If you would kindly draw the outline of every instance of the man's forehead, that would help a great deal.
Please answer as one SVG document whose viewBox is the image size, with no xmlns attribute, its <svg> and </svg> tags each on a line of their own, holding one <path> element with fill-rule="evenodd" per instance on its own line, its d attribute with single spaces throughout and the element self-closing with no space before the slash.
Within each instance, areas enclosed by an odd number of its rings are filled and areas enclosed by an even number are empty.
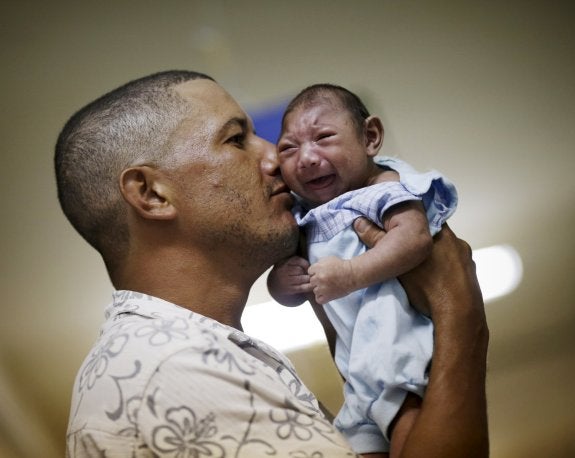
<svg viewBox="0 0 575 458">
<path fill-rule="evenodd" d="M 196 135 L 208 136 L 218 138 L 223 135 L 234 126 L 238 125 L 244 129 L 252 124 L 250 119 L 236 101 L 216 82 L 206 79 L 196 79 L 187 81 L 173 86 L 173 90 L 183 99 L 189 103 L 189 112 L 180 122 L 177 130 L 182 135 L 189 136 L 192 131 Z"/>
<path fill-rule="evenodd" d="M 193 104 L 212 102 L 216 99 L 220 102 L 225 100 L 228 103 L 237 105 L 234 99 L 217 83 L 208 79 L 193 79 L 178 84 L 173 87 L 174 91 L 184 99 Z"/>
<path fill-rule="evenodd" d="M 244 111 L 230 94 L 216 82 L 208 79 L 194 79 L 176 85 L 172 88 L 177 94 L 189 103 L 191 118 L 196 122 L 200 122 L 205 125 L 214 123 L 213 125 L 216 129 L 232 118 L 246 118 L 247 116 Z"/>
</svg>

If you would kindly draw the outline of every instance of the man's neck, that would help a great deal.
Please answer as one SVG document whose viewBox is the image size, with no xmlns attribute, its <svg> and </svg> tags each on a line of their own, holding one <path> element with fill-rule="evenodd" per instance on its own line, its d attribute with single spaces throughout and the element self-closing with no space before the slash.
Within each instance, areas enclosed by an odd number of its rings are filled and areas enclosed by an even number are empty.
<svg viewBox="0 0 575 458">
<path fill-rule="evenodd" d="M 116 288 L 136 291 L 157 297 L 241 330 L 241 317 L 251 286 L 256 279 L 246 278 L 245 274 L 240 276 L 230 268 L 222 268 L 222 264 L 213 261 L 213 257 L 206 259 L 199 254 L 187 259 L 179 253 L 174 254 L 156 253 L 156 256 L 145 256 L 145 259 L 134 255 L 124 266 L 121 273 L 114 275 L 113 282 Z M 159 260 L 169 259 L 170 263 L 154 262 L 154 259 Z"/>
</svg>

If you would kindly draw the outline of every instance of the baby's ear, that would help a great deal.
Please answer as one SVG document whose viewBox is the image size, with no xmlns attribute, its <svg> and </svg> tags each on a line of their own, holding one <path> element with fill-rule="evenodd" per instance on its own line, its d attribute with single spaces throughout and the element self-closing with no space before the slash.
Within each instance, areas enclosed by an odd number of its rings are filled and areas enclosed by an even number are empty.
<svg viewBox="0 0 575 458">
<path fill-rule="evenodd" d="M 163 175 L 160 171 L 148 166 L 137 166 L 126 169 L 122 172 L 120 180 L 120 189 L 124 199 L 141 217 L 148 219 L 164 220 L 173 219 L 176 215 L 176 209 L 173 205 L 171 197 L 169 184 L 165 180 Z"/>
<path fill-rule="evenodd" d="M 383 141 L 384 134 L 384 130 L 382 122 L 379 117 L 375 116 L 370 116 L 364 121 L 365 131 L 365 136 L 366 148 L 368 155 L 372 157 L 377 155 L 382 145 Z"/>
</svg>

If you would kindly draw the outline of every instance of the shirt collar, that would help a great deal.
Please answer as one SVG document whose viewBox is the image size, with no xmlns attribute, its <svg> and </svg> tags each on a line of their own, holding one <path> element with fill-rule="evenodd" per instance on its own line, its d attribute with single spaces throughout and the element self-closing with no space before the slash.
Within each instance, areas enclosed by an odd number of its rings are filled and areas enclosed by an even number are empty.
<svg viewBox="0 0 575 458">
<path fill-rule="evenodd" d="M 105 313 L 106 320 L 113 321 L 123 314 L 139 315 L 140 316 L 153 319 L 158 318 L 178 318 L 195 322 L 212 329 L 217 328 L 228 330 L 230 332 L 238 331 L 233 328 L 208 317 L 195 312 L 157 297 L 146 294 L 128 290 L 117 290 L 113 292 L 112 301 L 107 307 Z"/>
</svg>

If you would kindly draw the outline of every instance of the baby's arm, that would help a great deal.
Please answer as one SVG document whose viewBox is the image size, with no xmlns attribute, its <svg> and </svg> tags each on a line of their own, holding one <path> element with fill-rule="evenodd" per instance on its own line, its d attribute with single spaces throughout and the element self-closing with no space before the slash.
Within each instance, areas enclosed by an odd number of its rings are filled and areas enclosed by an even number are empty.
<svg viewBox="0 0 575 458">
<path fill-rule="evenodd" d="M 352 292 L 400 275 L 410 270 L 422 262 L 429 254 L 433 243 L 423 205 L 420 201 L 409 201 L 397 205 L 388 210 L 384 215 L 383 224 L 386 234 L 377 242 L 375 246 L 361 255 L 349 260 L 345 260 L 332 256 L 321 259 L 307 270 L 317 303 L 323 304 Z"/>
<path fill-rule="evenodd" d="M 294 256 L 275 264 L 268 276 L 267 281 L 268 290 L 273 298 L 282 305 L 291 306 L 296 306 L 301 304 L 308 299 L 307 295 L 312 292 L 312 287 L 309 281 L 308 269 L 309 263 L 305 258 L 298 256 Z"/>
</svg>

